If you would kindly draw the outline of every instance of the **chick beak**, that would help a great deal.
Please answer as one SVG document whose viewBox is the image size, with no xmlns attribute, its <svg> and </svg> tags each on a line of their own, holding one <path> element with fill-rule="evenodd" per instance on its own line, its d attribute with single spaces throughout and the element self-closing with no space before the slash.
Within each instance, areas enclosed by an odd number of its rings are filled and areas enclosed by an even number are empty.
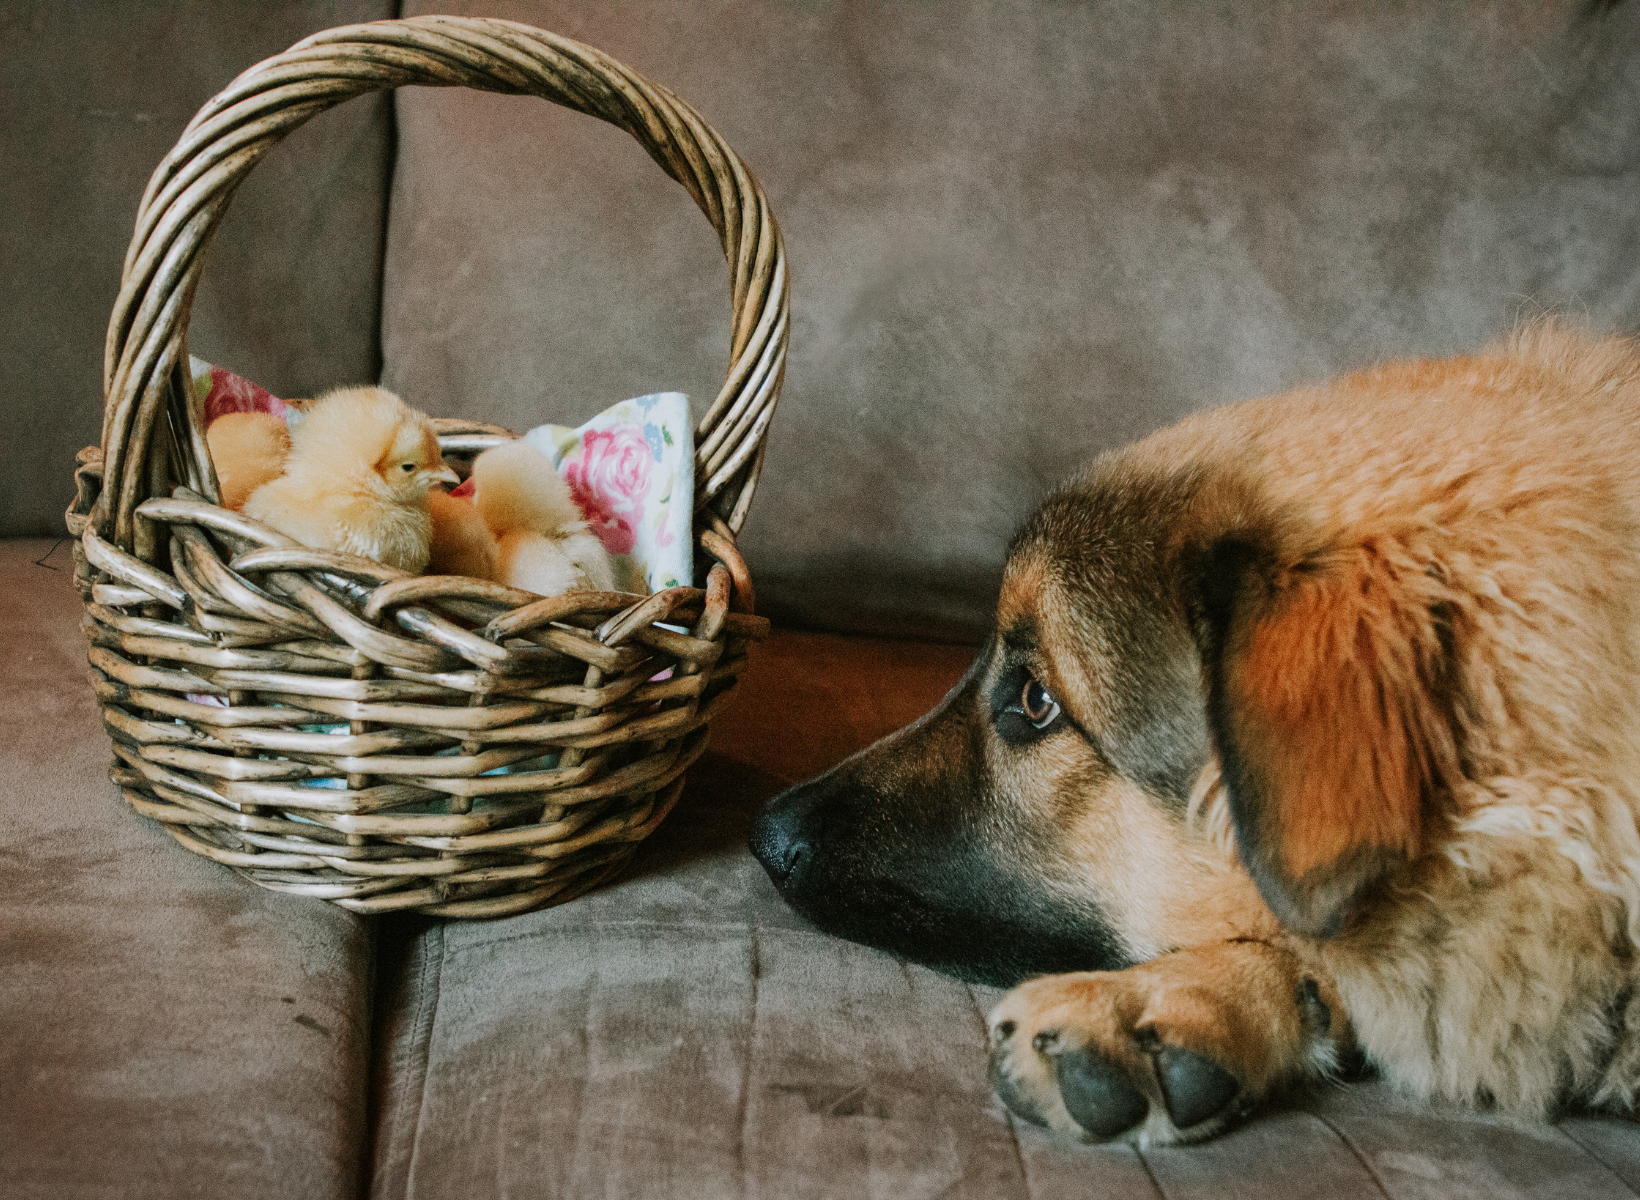
<svg viewBox="0 0 1640 1200">
<path fill-rule="evenodd" d="M 459 476 L 449 465 L 441 463 L 438 469 L 430 472 L 429 477 L 430 482 L 444 482 L 453 487 L 458 485 L 462 482 Z"/>
</svg>

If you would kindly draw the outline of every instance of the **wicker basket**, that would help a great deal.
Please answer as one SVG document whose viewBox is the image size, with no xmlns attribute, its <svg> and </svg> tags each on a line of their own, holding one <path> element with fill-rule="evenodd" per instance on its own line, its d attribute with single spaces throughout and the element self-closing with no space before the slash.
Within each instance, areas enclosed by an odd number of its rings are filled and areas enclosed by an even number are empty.
<svg viewBox="0 0 1640 1200">
<path fill-rule="evenodd" d="M 495 20 L 425 17 L 339 28 L 309 38 L 244 73 L 197 114 L 147 185 L 107 337 L 103 445 L 80 453 L 70 525 L 90 647 L 91 677 L 116 754 L 112 776 L 128 803 L 188 847 L 271 889 L 320 897 L 360 912 L 399 909 L 480 918 L 567 900 L 611 875 L 670 810 L 744 664 L 747 643 L 766 632 L 735 539 L 753 495 L 783 374 L 790 310 L 782 239 L 762 192 L 740 160 L 686 103 L 594 49 L 526 26 Z M 309 549 L 214 502 L 220 494 L 203 435 L 203 409 L 187 381 L 186 325 L 209 239 L 240 180 L 278 140 L 317 113 L 361 93 L 414 84 L 533 94 L 609 121 L 630 133 L 687 190 L 717 231 L 732 272 L 733 345 L 725 384 L 697 427 L 695 526 L 704 580 L 647 596 L 581 592 L 548 599 L 472 578 L 407 576 L 363 558 Z M 437 421 L 447 456 L 470 455 L 515 435 L 494 426 Z"/>
</svg>

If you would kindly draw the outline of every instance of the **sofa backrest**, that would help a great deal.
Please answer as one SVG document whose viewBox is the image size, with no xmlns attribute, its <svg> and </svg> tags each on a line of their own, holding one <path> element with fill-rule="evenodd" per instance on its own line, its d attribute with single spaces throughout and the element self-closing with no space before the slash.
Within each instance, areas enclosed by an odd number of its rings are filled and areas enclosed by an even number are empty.
<svg viewBox="0 0 1640 1200">
<path fill-rule="evenodd" d="M 794 330 L 785 392 L 744 543 L 765 611 L 786 622 L 850 630 L 972 638 L 983 627 L 1007 537 L 1035 501 L 1086 458 L 1196 409 L 1317 379 L 1377 359 L 1477 347 L 1540 309 L 1567 309 L 1609 329 L 1640 330 L 1640 5 L 1567 0 L 1471 5 L 1076 5 L 955 0 L 923 5 L 413 3 L 402 10 L 505 16 L 554 29 L 602 48 L 692 101 L 758 173 L 785 231 L 793 269 Z M 413 88 L 395 96 L 395 154 L 379 290 L 382 381 L 425 409 L 510 424 L 574 423 L 624 396 L 675 387 L 704 405 L 721 382 L 728 340 L 727 275 L 705 219 L 622 132 L 534 100 Z M 375 269 L 387 123 L 363 101 L 317 120 L 254 174 L 215 255 L 192 335 L 193 350 L 293 395 L 374 369 Z M 13 532 L 28 532 L 60 510 L 68 468 L 40 461 L 6 513 Z M 99 329 L 90 347 L 40 337 L 74 353 L 72 403 L 94 405 Z M 142 177 L 192 109 L 157 120 Z M 83 212 L 59 186 L 41 223 Z M 99 265 L 116 270 L 124 241 L 104 238 Z M 221 65 L 219 87 L 252 55 Z"/>
<path fill-rule="evenodd" d="M 199 107 L 244 69 L 322 27 L 392 16 L 392 0 L 303 0 L 275 5 L 22 5 L 6 17 L 0 91 L 0 349 L 0 437 L 8 468 L 0 473 L 0 536 L 62 535 L 76 451 L 101 439 L 103 343 L 140 197 L 151 174 Z M 355 100 L 299 131 L 255 169 L 227 212 L 202 280 L 189 337 L 193 350 L 289 396 L 377 373 L 381 246 L 392 149 L 391 101 L 381 96 Z"/>
</svg>

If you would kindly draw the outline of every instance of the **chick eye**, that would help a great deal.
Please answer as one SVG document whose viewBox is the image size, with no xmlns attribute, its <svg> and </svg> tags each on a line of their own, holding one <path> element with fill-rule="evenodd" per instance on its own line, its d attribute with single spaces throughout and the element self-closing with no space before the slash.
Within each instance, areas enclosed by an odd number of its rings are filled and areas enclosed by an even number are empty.
<svg viewBox="0 0 1640 1200">
<path fill-rule="evenodd" d="M 1021 694 L 1020 710 L 1032 726 L 1039 730 L 1044 730 L 1056 720 L 1061 711 L 1060 705 L 1035 677 L 1027 679 Z"/>
<path fill-rule="evenodd" d="M 415 464 L 412 462 L 405 462 L 401 464 L 401 470 L 407 473 L 412 472 L 415 468 Z"/>
</svg>

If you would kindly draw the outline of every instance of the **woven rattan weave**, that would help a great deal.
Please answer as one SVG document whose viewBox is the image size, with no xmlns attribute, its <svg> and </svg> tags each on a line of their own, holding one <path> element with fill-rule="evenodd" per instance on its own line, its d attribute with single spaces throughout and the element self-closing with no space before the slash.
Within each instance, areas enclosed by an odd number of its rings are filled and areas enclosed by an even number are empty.
<svg viewBox="0 0 1640 1200">
<path fill-rule="evenodd" d="M 359 911 L 410 909 L 442 915 L 497 916 L 567 899 L 610 875 L 669 811 L 765 621 L 753 615 L 753 586 L 735 542 L 762 469 L 764 437 L 782 384 L 790 307 L 782 241 L 764 195 L 737 156 L 686 103 L 594 49 L 529 27 L 497 20 L 425 17 L 327 30 L 248 70 L 203 108 L 153 175 L 141 204 L 106 342 L 103 445 L 81 452 L 71 511 L 93 683 L 114 748 L 113 778 L 134 810 L 161 823 L 181 844 L 273 889 L 321 897 Z M 651 594 L 573 593 L 548 599 L 472 578 L 408 576 L 365 559 L 310 549 L 217 504 L 217 482 L 203 435 L 204 409 L 187 380 L 186 325 L 209 239 L 240 180 L 278 140 L 321 111 L 362 93 L 414 84 L 536 95 L 606 120 L 629 132 L 690 194 L 717 231 L 732 273 L 732 353 L 725 383 L 696 428 L 696 529 L 703 584 Z M 468 456 L 514 435 L 494 426 L 437 421 L 447 457 Z"/>
</svg>

